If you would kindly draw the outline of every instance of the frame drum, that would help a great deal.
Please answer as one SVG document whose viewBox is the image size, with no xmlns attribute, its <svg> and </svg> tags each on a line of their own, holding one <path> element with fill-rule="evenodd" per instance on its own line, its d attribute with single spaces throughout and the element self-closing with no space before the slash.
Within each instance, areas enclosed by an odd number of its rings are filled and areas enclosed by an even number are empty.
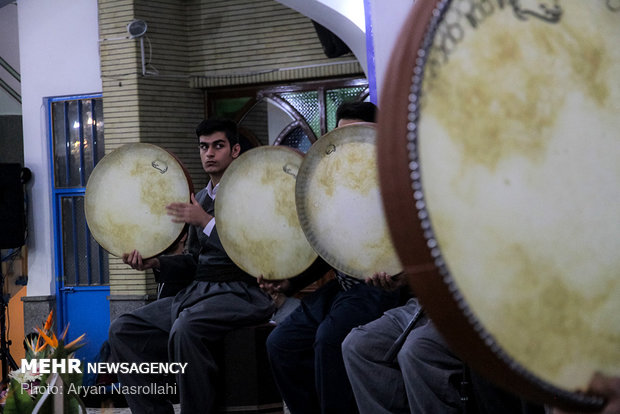
<svg viewBox="0 0 620 414">
<path fill-rule="evenodd" d="M 454 351 L 491 380 L 530 399 L 568 409 L 595 409 L 603 399 L 584 393 L 595 371 L 611 376 L 620 375 L 620 189 L 620 16 L 618 2 L 569 0 L 521 1 L 480 0 L 416 1 L 393 54 L 382 99 L 379 127 L 379 154 L 380 180 L 389 225 L 397 250 L 414 291 Z"/>
<path fill-rule="evenodd" d="M 316 260 L 317 255 L 306 239 L 300 226 L 295 207 L 295 184 L 298 171 L 303 159 L 303 154 L 287 147 L 277 146 L 262 146 L 246 151 L 226 169 L 218 187 L 215 205 L 215 213 L 218 234 L 225 250 L 231 259 L 244 271 L 256 277 L 262 274 L 268 280 L 279 280 L 296 276 L 308 268 Z"/>
<path fill-rule="evenodd" d="M 390 238 L 380 198 L 376 164 L 376 127 L 369 123 L 357 123 L 334 129 L 315 142 L 308 152 L 300 168 L 296 186 L 296 202 L 300 223 L 308 240 L 317 253 L 334 268 L 359 279 L 370 277 L 376 272 L 383 271 L 391 275 L 400 273 L 402 269 Z"/>
<path fill-rule="evenodd" d="M 169 152 L 155 145 L 143 143 L 134 143 L 124 145 L 106 155 L 96 166 L 90 176 L 85 190 L 85 214 L 88 225 L 94 239 L 106 250 L 112 254 L 119 257 L 136 249 L 145 258 L 156 256 L 171 246 L 180 238 L 185 224 L 172 222 L 166 211 L 165 206 L 173 202 L 189 202 L 193 187 L 189 175 L 179 160 Z"/>
</svg>

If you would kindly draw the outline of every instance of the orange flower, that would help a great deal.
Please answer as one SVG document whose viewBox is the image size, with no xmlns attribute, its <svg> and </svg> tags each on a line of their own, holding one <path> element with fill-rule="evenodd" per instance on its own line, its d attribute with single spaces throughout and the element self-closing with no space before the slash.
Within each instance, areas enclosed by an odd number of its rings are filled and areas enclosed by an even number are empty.
<svg viewBox="0 0 620 414">
<path fill-rule="evenodd" d="M 69 350 L 75 345 L 79 345 L 81 346 L 80 342 L 86 335 L 86 333 L 82 334 L 82 335 L 71 342 L 65 345 L 65 349 Z M 61 335 L 60 340 L 64 342 L 66 336 L 68 331 L 69 325 L 68 323 Z"/>
<path fill-rule="evenodd" d="M 52 309 L 49 314 L 45 323 L 43 330 L 47 331 L 52 327 L 53 315 L 53 309 Z"/>
<path fill-rule="evenodd" d="M 51 329 L 53 321 L 53 309 L 52 309 L 49 314 L 44 325 L 43 330 L 47 332 Z M 45 343 L 40 345 L 40 341 L 41 337 L 40 334 L 37 340 L 36 346 L 35 348 L 35 352 L 39 352 L 41 350 L 45 348 Z M 40 332 L 42 331 L 38 328 L 36 329 Z"/>
<path fill-rule="evenodd" d="M 35 355 L 49 347 L 53 353 L 59 346 L 63 344 L 68 333 L 69 323 L 65 328 L 58 339 L 52 329 L 52 321 L 53 311 L 51 311 L 43 328 L 36 328 L 38 332 L 38 337 L 33 350 Z M 86 335 L 85 333 L 62 347 L 68 351 L 72 352 L 83 345 L 82 342 Z M 31 349 L 33 348 L 33 344 L 29 344 Z"/>
<path fill-rule="evenodd" d="M 49 346 L 55 349 L 58 345 L 58 340 L 53 332 L 51 338 L 44 332 L 40 328 L 36 328 L 39 333 L 39 338 L 43 338 L 44 342 L 40 347 L 37 343 L 37 347 L 35 351 L 35 352 L 39 352 L 43 350 L 46 346 L 50 345 Z"/>
<path fill-rule="evenodd" d="M 71 342 L 64 347 L 68 349 L 69 349 L 73 347 L 75 345 L 81 345 L 80 342 L 85 338 L 86 334 L 87 333 L 84 333 L 76 339 Z"/>
</svg>

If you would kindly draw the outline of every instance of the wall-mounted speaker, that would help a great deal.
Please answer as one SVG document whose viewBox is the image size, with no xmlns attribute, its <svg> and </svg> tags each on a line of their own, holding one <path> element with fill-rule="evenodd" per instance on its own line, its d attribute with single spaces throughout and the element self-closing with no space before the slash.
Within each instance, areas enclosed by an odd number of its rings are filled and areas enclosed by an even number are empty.
<svg viewBox="0 0 620 414">
<path fill-rule="evenodd" d="M 0 163 L 0 248 L 14 248 L 22 246 L 25 242 L 26 226 L 23 186 L 22 168 L 20 164 L 6 163 Z"/>
<path fill-rule="evenodd" d="M 318 37 L 321 43 L 323 50 L 325 54 L 328 58 L 333 58 L 341 56 L 352 52 L 347 45 L 337 36 L 332 32 L 326 28 L 315 21 L 312 21 L 316 31 Z"/>
</svg>

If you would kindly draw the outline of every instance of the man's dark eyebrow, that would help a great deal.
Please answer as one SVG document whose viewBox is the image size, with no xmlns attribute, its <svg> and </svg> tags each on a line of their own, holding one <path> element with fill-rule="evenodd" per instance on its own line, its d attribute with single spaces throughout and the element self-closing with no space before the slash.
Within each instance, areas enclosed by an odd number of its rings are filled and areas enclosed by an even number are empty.
<svg viewBox="0 0 620 414">
<path fill-rule="evenodd" d="M 222 139 L 218 139 L 218 140 L 213 141 L 209 143 L 210 142 L 201 141 L 200 140 L 199 145 L 206 145 L 204 146 L 214 145 L 222 143 L 225 143 L 226 140 Z"/>
</svg>

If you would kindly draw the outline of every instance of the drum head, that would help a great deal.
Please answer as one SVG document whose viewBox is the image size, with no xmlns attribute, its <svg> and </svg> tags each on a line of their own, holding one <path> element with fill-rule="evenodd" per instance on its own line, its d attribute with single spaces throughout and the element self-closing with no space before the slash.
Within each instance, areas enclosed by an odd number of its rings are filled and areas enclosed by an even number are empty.
<svg viewBox="0 0 620 414">
<path fill-rule="evenodd" d="M 295 183 L 297 174 L 303 159 L 302 154 L 289 148 L 277 146 L 264 146 L 251 149 L 244 153 L 228 167 L 219 184 L 215 206 L 217 228 L 223 247 L 231 259 L 244 271 L 256 277 L 262 274 L 267 279 L 276 280 L 289 278 L 297 275 L 309 267 L 317 257 L 301 230 L 295 207 Z"/>
<path fill-rule="evenodd" d="M 118 257 L 137 249 L 144 258 L 153 257 L 163 252 L 179 238 L 184 227 L 184 223 L 173 223 L 164 206 L 174 202 L 189 202 L 192 185 L 189 176 L 183 166 L 171 153 L 155 145 L 143 143 L 133 143 L 124 145 L 106 155 L 95 167 L 89 178 L 85 193 L 85 215 L 90 230 L 94 238 L 105 250 Z"/>
<path fill-rule="evenodd" d="M 374 124 L 358 123 L 335 129 L 317 140 L 309 150 L 299 171 L 296 187 L 296 202 L 300 223 L 310 244 L 327 263 L 348 275 L 362 279 L 372 276 L 374 272 L 401 273 L 401 267 L 390 239 L 379 192 L 376 163 L 376 130 Z"/>
<path fill-rule="evenodd" d="M 602 400 L 582 394 L 595 372 L 620 376 L 620 223 L 617 210 L 620 205 L 620 47 L 620 11 L 609 2 L 571 0 L 507 2 L 456 0 L 417 2 L 410 15 L 386 77 L 391 81 L 383 92 L 379 137 L 379 161 L 382 190 L 389 224 L 400 257 L 416 294 L 454 350 L 476 369 L 500 384 L 536 401 L 568 408 L 593 408 Z"/>
</svg>

